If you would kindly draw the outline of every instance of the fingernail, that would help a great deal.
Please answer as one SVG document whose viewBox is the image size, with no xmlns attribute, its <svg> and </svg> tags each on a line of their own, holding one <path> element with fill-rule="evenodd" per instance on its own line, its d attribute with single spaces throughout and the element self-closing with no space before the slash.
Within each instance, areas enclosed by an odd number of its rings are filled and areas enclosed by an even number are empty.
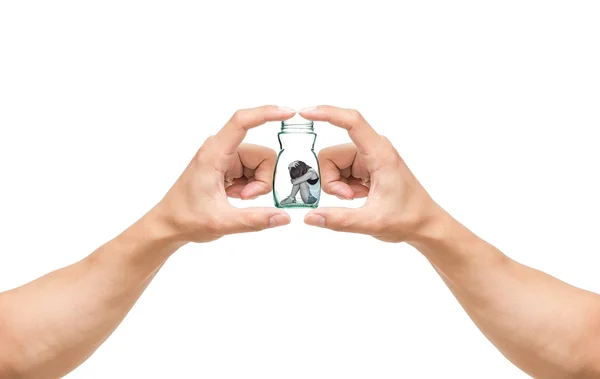
<svg viewBox="0 0 600 379">
<path fill-rule="evenodd" d="M 305 223 L 309 224 L 309 225 L 321 227 L 325 227 L 325 223 L 326 221 L 324 217 L 320 215 L 316 214 L 308 214 L 305 219 Z"/>
<path fill-rule="evenodd" d="M 279 214 L 272 216 L 269 220 L 269 227 L 271 228 L 285 225 L 289 223 L 289 217 L 286 216 L 281 214 Z"/>
<path fill-rule="evenodd" d="M 311 107 L 307 107 L 302 109 L 297 113 L 301 113 L 313 111 L 317 109 L 316 105 Z"/>
<path fill-rule="evenodd" d="M 280 107 L 282 106 L 278 107 L 279 111 L 288 113 L 292 112 L 290 113 L 296 113 L 296 110 L 292 108 L 286 107 Z"/>
</svg>

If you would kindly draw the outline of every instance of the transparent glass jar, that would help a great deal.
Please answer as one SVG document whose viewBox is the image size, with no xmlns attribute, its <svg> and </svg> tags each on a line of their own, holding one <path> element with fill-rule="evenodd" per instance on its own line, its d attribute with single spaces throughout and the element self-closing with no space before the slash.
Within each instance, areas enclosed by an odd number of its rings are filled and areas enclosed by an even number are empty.
<svg viewBox="0 0 600 379">
<path fill-rule="evenodd" d="M 281 122 L 281 130 L 278 134 L 280 148 L 273 178 L 273 191 L 275 206 L 281 208 L 314 208 L 318 207 L 321 191 L 321 183 L 318 158 L 314 151 L 314 145 L 316 138 L 313 121 L 292 119 Z"/>
</svg>

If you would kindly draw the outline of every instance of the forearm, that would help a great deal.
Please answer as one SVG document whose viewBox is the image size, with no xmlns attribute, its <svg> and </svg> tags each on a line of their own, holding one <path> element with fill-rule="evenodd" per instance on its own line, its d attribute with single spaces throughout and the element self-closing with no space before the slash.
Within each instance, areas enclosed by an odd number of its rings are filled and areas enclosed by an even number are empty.
<svg viewBox="0 0 600 379">
<path fill-rule="evenodd" d="M 313 177 L 314 174 L 311 172 L 309 172 L 305 174 L 295 179 L 294 179 L 293 183 L 294 185 L 299 184 L 305 182 Z"/>
<path fill-rule="evenodd" d="M 186 242 L 210 242 L 228 234 L 251 232 L 284 225 L 290 222 L 289 214 L 275 208 L 235 208 L 227 201 L 227 196 L 249 199 L 271 192 L 276 155 L 273 150 L 256 145 L 240 144 L 249 129 L 268 121 L 282 121 L 292 117 L 296 111 L 275 106 L 265 106 L 256 108 L 239 110 L 216 135 L 206 140 L 173 186 L 154 209 L 120 235 L 78 263 L 49 274 L 31 283 L 0 295 L 0 378 L 58 378 L 79 365 L 109 336 L 122 320 L 168 257 Z"/>
<path fill-rule="evenodd" d="M 479 238 L 441 210 L 439 215 L 423 229 L 420 235 L 411 242 L 432 264 L 469 315 L 490 341 L 511 361 L 530 375 L 541 378 L 592 377 L 600 376 L 596 362 L 600 356 L 600 296 L 574 287 L 544 273 L 520 264 L 510 259 L 494 247 Z"/>
<path fill-rule="evenodd" d="M 120 323 L 168 257 L 181 245 L 169 239 L 168 234 L 154 219 L 153 214 L 149 213 L 117 237 L 101 247 L 80 262 L 48 274 L 30 283 L 0 295 L 0 313 L 2 317 L 0 348 L 0 377 L 4 378 L 1 368 L 10 369 L 18 378 L 58 378 L 69 372 L 90 356 Z"/>
</svg>

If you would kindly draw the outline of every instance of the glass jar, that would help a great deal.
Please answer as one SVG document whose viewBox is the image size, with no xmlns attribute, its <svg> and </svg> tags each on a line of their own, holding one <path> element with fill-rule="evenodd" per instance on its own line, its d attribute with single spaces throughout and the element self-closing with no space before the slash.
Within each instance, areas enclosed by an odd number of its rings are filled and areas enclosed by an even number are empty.
<svg viewBox="0 0 600 379">
<path fill-rule="evenodd" d="M 281 122 L 281 130 L 278 134 L 280 148 L 273 178 L 273 191 L 275 206 L 281 208 L 314 208 L 318 207 L 321 191 L 321 185 L 318 159 L 314 151 L 314 145 L 316 137 L 313 127 L 313 122 L 305 119 L 292 119 Z"/>
</svg>

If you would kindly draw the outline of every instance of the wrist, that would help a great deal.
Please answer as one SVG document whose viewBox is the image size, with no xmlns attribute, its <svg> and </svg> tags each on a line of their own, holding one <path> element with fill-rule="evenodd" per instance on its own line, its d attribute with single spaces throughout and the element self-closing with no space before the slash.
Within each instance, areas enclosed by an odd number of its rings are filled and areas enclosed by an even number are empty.
<svg viewBox="0 0 600 379">
<path fill-rule="evenodd" d="M 136 260 L 139 258 L 144 261 L 152 261 L 161 262 L 165 260 L 176 251 L 187 243 L 181 238 L 174 225 L 170 224 L 167 219 L 156 206 L 116 238 L 124 245 L 127 246 L 128 255 Z"/>
<path fill-rule="evenodd" d="M 175 238 L 175 234 L 165 225 L 155 212 L 151 210 L 119 235 L 96 250 L 86 259 L 93 265 L 109 266 L 115 269 L 128 269 L 130 274 L 134 273 L 146 275 L 156 270 L 176 251 L 186 243 Z"/>
<path fill-rule="evenodd" d="M 426 244 L 443 238 L 448 234 L 448 230 L 456 221 L 436 203 L 432 201 L 428 206 L 421 209 L 420 215 L 413 224 L 411 231 L 406 237 L 405 242 L 413 246 Z"/>
<path fill-rule="evenodd" d="M 471 253 L 475 251 L 472 247 L 482 242 L 479 238 L 438 205 L 433 202 L 433 206 L 422 219 L 415 231 L 406 241 L 410 245 L 416 249 L 437 267 L 438 263 L 464 264 L 474 258 Z"/>
<path fill-rule="evenodd" d="M 485 267 L 499 263 L 504 263 L 508 260 L 506 256 L 472 232 L 435 203 L 435 209 L 423 221 L 420 226 L 411 238 L 405 241 L 411 245 L 427 258 L 434 266 L 443 271 L 449 267 Z"/>
<path fill-rule="evenodd" d="M 152 244 L 157 246 L 166 247 L 172 246 L 177 248 L 184 246 L 188 241 L 183 238 L 182 234 L 176 224 L 168 217 L 159 204 L 153 208 L 141 218 L 131 227 L 137 235 L 142 236 L 143 239 Z"/>
</svg>

